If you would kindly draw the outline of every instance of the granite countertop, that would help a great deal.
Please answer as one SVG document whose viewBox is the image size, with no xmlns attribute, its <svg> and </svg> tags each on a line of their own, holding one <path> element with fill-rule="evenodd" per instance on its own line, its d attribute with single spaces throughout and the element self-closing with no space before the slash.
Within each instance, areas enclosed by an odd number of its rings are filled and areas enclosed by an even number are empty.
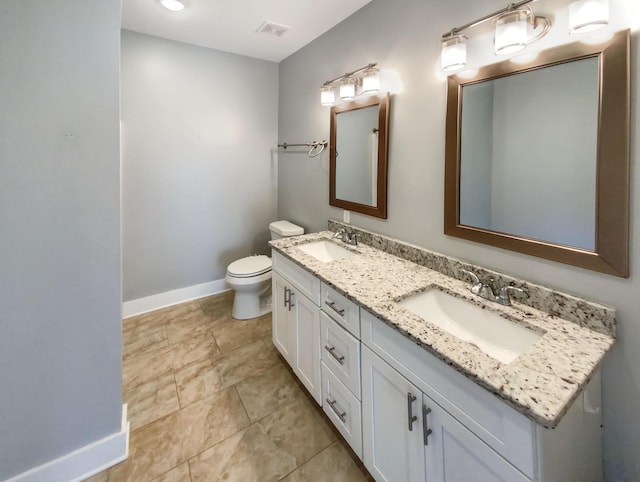
<svg viewBox="0 0 640 482">
<path fill-rule="evenodd" d="M 335 241 L 343 247 L 356 251 L 359 255 L 327 263 L 321 262 L 297 248 L 298 245 L 321 239 L 333 240 L 333 231 L 322 232 L 271 241 L 271 247 L 311 273 L 475 382 L 490 391 L 533 420 L 547 428 L 554 428 L 588 382 L 614 341 L 614 337 L 588 328 L 514 301 L 510 308 L 483 299 L 469 292 L 470 284 L 361 243 L 357 246 L 349 246 L 339 241 Z M 498 313 L 543 335 L 531 349 L 508 364 L 502 363 L 486 354 L 474 345 L 454 337 L 428 321 L 400 307 L 398 301 L 434 285 L 451 294 Z"/>
</svg>

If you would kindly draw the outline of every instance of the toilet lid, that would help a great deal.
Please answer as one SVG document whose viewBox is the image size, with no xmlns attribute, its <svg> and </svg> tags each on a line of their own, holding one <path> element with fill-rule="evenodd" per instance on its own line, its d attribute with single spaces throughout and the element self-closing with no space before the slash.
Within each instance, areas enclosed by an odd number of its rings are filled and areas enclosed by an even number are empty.
<svg viewBox="0 0 640 482">
<path fill-rule="evenodd" d="M 267 255 L 258 255 L 256 256 L 251 256 L 239 259 L 231 263 L 228 267 L 227 271 L 229 275 L 236 277 L 250 277 L 260 275 L 272 269 L 272 261 Z"/>
</svg>

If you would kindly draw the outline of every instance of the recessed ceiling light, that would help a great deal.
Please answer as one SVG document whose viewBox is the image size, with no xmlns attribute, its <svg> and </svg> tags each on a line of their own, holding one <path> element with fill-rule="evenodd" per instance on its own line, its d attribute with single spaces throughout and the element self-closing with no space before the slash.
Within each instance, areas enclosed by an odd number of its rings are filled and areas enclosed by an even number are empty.
<svg viewBox="0 0 640 482">
<path fill-rule="evenodd" d="M 169 10 L 176 12 L 183 10 L 185 8 L 185 4 L 183 0 L 160 0 L 160 2 L 163 6 Z"/>
</svg>

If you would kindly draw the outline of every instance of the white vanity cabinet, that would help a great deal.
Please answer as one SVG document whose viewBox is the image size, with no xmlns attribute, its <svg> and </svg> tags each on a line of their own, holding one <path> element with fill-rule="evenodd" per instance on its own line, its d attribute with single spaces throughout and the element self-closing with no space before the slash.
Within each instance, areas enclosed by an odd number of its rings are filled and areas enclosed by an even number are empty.
<svg viewBox="0 0 640 482">
<path fill-rule="evenodd" d="M 322 404 L 320 356 L 320 283 L 317 278 L 277 253 L 273 254 L 272 290 L 273 294 L 273 343 L 290 365 L 294 372 L 312 395 L 318 404 Z"/>
<path fill-rule="evenodd" d="M 597 482 L 602 480 L 602 443 L 600 403 L 600 381 L 598 373 L 563 417 L 556 429 L 545 429 L 439 359 L 420 346 L 290 260 L 274 251 L 273 256 L 273 342 L 297 375 L 377 481 L 400 482 L 527 482 Z"/>
<path fill-rule="evenodd" d="M 365 346 L 362 350 L 363 395 L 362 402 L 363 419 L 364 463 L 377 481 L 463 482 L 472 481 L 495 482 L 525 482 L 530 480 L 506 461 L 393 368 Z"/>
<path fill-rule="evenodd" d="M 544 429 L 418 346 L 392 328 L 363 310 L 361 314 L 362 360 L 362 415 L 364 464 L 377 481 L 498 482 L 537 481 L 541 482 L 602 481 L 600 413 L 589 413 L 583 409 L 581 398 L 575 402 L 556 429 Z M 591 398 L 597 402 L 600 394 L 599 378 L 586 388 Z"/>
</svg>

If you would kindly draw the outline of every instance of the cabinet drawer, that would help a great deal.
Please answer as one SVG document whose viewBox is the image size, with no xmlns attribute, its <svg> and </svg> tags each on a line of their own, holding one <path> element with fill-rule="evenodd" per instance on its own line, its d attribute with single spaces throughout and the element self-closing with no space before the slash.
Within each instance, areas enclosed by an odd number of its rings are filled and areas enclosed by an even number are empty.
<svg viewBox="0 0 640 482">
<path fill-rule="evenodd" d="M 321 306 L 322 310 L 357 338 L 360 339 L 360 310 L 359 306 L 324 283 L 321 283 Z"/>
<path fill-rule="evenodd" d="M 322 386 L 323 410 L 332 421 L 356 454 L 362 461 L 362 431 L 361 408 L 360 402 L 332 373 L 323 362 L 321 362 Z"/>
<path fill-rule="evenodd" d="M 276 251 L 272 251 L 272 255 L 273 269 L 288 281 L 294 285 L 297 290 L 308 298 L 318 306 L 320 305 L 320 281 L 316 277 Z"/>
<path fill-rule="evenodd" d="M 533 422 L 484 389 L 462 375 L 394 329 L 362 309 L 362 342 L 382 358 L 493 449 L 509 461 L 530 478 L 534 478 L 536 439 Z"/>
<path fill-rule="evenodd" d="M 341 382 L 354 394 L 356 398 L 361 399 L 360 366 L 360 341 L 354 337 L 330 318 L 323 312 L 321 312 L 320 322 L 321 330 L 321 358 L 324 363 Z"/>
</svg>

